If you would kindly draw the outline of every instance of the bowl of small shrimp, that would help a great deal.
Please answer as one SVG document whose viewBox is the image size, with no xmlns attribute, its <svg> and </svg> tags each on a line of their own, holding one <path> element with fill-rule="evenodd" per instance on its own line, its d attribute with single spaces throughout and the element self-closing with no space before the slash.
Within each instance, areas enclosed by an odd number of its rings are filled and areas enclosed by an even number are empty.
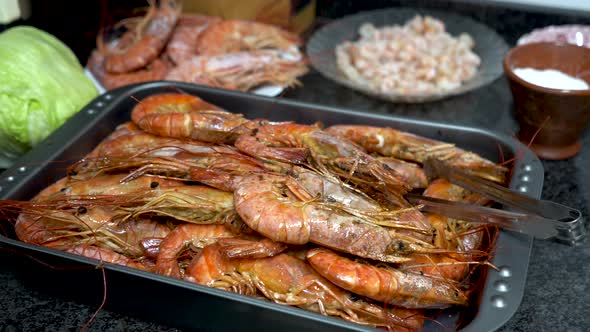
<svg viewBox="0 0 590 332">
<path fill-rule="evenodd" d="M 469 18 L 441 11 L 423 9 L 397 8 L 365 12 L 348 16 L 324 26 L 312 36 L 307 45 L 307 54 L 312 66 L 326 77 L 340 84 L 368 95 L 393 102 L 414 103 L 435 101 L 469 92 L 492 82 L 502 75 L 501 61 L 508 47 L 504 40 L 488 27 Z"/>
</svg>

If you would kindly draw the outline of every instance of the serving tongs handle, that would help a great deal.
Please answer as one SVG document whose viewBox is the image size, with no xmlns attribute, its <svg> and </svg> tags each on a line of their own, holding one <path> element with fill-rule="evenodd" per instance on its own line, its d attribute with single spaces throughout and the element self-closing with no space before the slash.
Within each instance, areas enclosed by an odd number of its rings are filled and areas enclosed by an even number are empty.
<svg viewBox="0 0 590 332">
<path fill-rule="evenodd" d="M 556 221 L 555 226 L 557 233 L 555 237 L 558 241 L 572 245 L 576 244 L 585 236 L 585 232 L 583 216 L 579 210 L 551 201 L 535 199 L 518 193 L 487 180 L 475 176 L 455 167 L 449 166 L 445 162 L 431 158 L 424 162 L 424 167 L 426 174 L 429 178 L 441 177 L 446 179 L 450 182 L 502 204 L 513 207 L 522 211 Z"/>
<path fill-rule="evenodd" d="M 438 214 L 457 219 L 469 221 L 475 223 L 489 223 L 494 224 L 502 228 L 533 236 L 540 239 L 547 239 L 552 238 L 558 235 L 556 221 L 539 216 L 525 213 L 508 211 L 459 202 L 450 201 L 431 197 L 413 194 L 404 195 L 409 202 L 422 205 L 421 211 Z"/>
</svg>

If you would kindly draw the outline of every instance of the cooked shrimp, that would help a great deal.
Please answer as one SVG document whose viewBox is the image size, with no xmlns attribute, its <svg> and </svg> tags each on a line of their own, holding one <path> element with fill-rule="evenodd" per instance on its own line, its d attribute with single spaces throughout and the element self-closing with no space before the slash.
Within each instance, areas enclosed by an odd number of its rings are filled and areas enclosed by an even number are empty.
<svg viewBox="0 0 590 332">
<path fill-rule="evenodd" d="M 387 309 L 367 302 L 361 299 L 354 299 L 351 294 L 343 291 L 320 276 L 304 261 L 287 254 L 280 254 L 274 257 L 258 259 L 228 259 L 223 254 L 223 246 L 216 244 L 205 247 L 193 260 L 186 271 L 187 280 L 209 286 L 248 295 L 256 295 L 257 290 L 261 292 L 270 300 L 280 304 L 295 306 L 308 310 L 331 316 L 339 317 L 355 323 L 398 331 L 417 330 L 421 327 L 423 322 L 422 315 L 416 311 L 399 308 Z"/>
<path fill-rule="evenodd" d="M 375 200 L 359 190 L 341 181 L 337 177 L 326 174 L 321 174 L 298 166 L 294 166 L 286 172 L 297 182 L 297 186 L 290 185 L 288 190 L 295 191 L 299 187 L 303 188 L 304 192 L 299 191 L 294 195 L 303 201 L 312 201 L 321 202 L 326 208 L 330 206 L 338 210 L 341 210 L 381 226 L 391 226 L 395 227 L 405 223 L 408 225 L 416 225 L 416 221 L 422 221 L 424 217 L 415 209 L 391 209 L 389 204 L 384 204 Z"/>
<path fill-rule="evenodd" d="M 133 28 L 125 33 L 133 37 L 123 35 L 121 39 L 126 41 L 133 40 L 129 45 L 121 45 L 107 46 L 106 49 L 101 50 L 105 56 L 105 67 L 108 72 L 113 73 L 126 73 L 137 70 L 146 66 L 156 59 L 164 48 L 172 33 L 181 11 L 180 5 L 174 0 L 161 0 L 159 7 L 151 6 L 148 12 L 142 21 Z"/>
<path fill-rule="evenodd" d="M 16 205 L 22 211 L 16 221 L 15 228 L 17 235 L 22 241 L 56 248 L 63 249 L 72 244 L 91 243 L 100 243 L 109 248 L 122 252 L 131 252 L 130 255 L 140 255 L 138 239 L 128 236 L 132 233 L 147 237 L 152 236 L 164 236 L 166 230 L 153 225 L 148 221 L 141 223 L 130 222 L 118 224 L 126 213 L 118 209 L 124 202 L 118 197 L 137 196 L 140 192 L 142 196 L 150 192 L 158 192 L 163 189 L 182 185 L 182 182 L 143 176 L 124 184 L 119 181 L 126 175 L 115 175 L 101 176 L 85 181 L 76 181 L 69 178 L 63 178 L 40 192 L 29 202 L 20 202 Z M 3 203 L 10 205 L 9 201 Z"/>
<path fill-rule="evenodd" d="M 335 284 L 351 292 L 385 303 L 402 306 L 408 308 L 443 308 L 453 305 L 467 305 L 467 296 L 452 283 L 443 280 L 417 274 L 402 272 L 394 269 L 355 262 L 324 248 L 317 248 L 309 251 L 307 255 L 307 259 L 315 270 L 321 275 Z"/>
<path fill-rule="evenodd" d="M 303 201 L 296 198 L 289 189 L 289 185 L 294 185 L 288 176 L 272 175 L 268 174 L 250 176 L 240 180 L 234 190 L 234 197 L 235 209 L 247 225 L 261 234 L 275 241 L 291 244 L 304 244 L 310 242 L 351 253 L 359 256 L 387 262 L 398 262 L 407 260 L 407 254 L 414 252 L 431 252 L 436 251 L 431 245 L 411 235 L 405 235 L 397 230 L 381 227 L 350 214 L 330 208 L 322 207 L 321 202 Z M 419 235 L 421 230 L 409 225 L 400 224 L 399 228 L 403 230 L 413 230 Z"/>
<path fill-rule="evenodd" d="M 87 67 L 97 80 L 108 90 L 114 89 L 126 85 L 145 82 L 163 80 L 172 66 L 169 62 L 163 59 L 156 58 L 145 66 L 139 69 L 132 71 L 120 73 L 112 73 L 107 71 L 104 64 L 105 60 L 104 55 L 100 52 L 96 50 L 92 52 L 87 64 Z"/>
<path fill-rule="evenodd" d="M 287 249 L 287 246 L 281 243 L 273 241 L 267 238 L 259 238 L 258 236 L 245 234 L 240 238 L 226 238 L 218 240 L 216 243 L 222 247 L 221 251 L 226 258 L 262 258 L 274 256 L 282 252 Z"/>
<path fill-rule="evenodd" d="M 165 237 L 169 231 L 169 227 L 150 220 L 140 220 L 132 219 L 122 222 L 116 207 L 106 206 L 78 206 L 74 205 L 68 208 L 53 209 L 40 205 L 36 206 L 33 204 L 22 208 L 27 212 L 20 213 L 14 229 L 20 241 L 63 250 L 79 244 L 91 244 L 112 250 L 130 257 L 139 257 L 143 255 L 144 250 L 140 242 L 143 238 L 154 237 Z"/>
<path fill-rule="evenodd" d="M 125 157 L 129 158 L 137 156 L 148 157 L 164 157 L 173 156 L 181 152 L 186 152 L 194 154 L 202 154 L 219 152 L 224 153 L 234 152 L 236 150 L 230 148 L 192 140 L 184 140 L 168 137 L 157 136 L 146 132 L 133 125 L 137 130 L 130 130 L 125 127 L 114 132 L 113 135 L 108 137 L 99 143 L 91 153 L 76 165 L 95 158 L 114 157 Z"/>
<path fill-rule="evenodd" d="M 79 180 L 68 178 L 58 181 L 40 192 L 34 199 L 46 202 L 53 200 L 61 200 L 68 197 L 83 196 L 99 196 L 103 198 L 109 196 L 114 196 L 140 192 L 144 192 L 150 190 L 159 190 L 162 188 L 169 188 L 184 185 L 179 181 L 154 177 L 148 175 L 135 178 L 133 181 L 121 181 L 128 175 L 124 174 L 116 174 L 114 175 L 103 175 L 95 177 L 91 179 Z"/>
<path fill-rule="evenodd" d="M 432 214 L 425 214 L 435 230 L 434 244 L 438 248 L 446 248 L 450 252 L 441 254 L 421 255 L 410 255 L 411 260 L 400 265 L 401 270 L 452 280 L 461 281 L 468 275 L 471 265 L 484 264 L 488 255 L 482 251 L 478 250 L 487 227 L 476 228 L 467 223 L 443 216 Z M 484 199 L 474 199 L 475 195 L 458 186 L 454 185 L 443 179 L 436 179 L 429 184 L 423 195 L 447 200 L 464 202 L 469 201 L 484 203 Z"/>
<path fill-rule="evenodd" d="M 278 27 L 263 23 L 240 20 L 224 20 L 213 24 L 204 31 L 199 37 L 197 48 L 199 54 L 212 55 L 216 55 L 244 51 L 251 51 L 263 49 L 275 49 L 290 52 L 296 52 L 298 46 L 302 43 L 300 38 L 296 35 Z"/>
<path fill-rule="evenodd" d="M 306 161 L 308 151 L 315 167 L 324 168 L 336 175 L 343 177 L 356 184 L 369 186 L 390 196 L 395 204 L 404 207 L 409 206 L 402 197 L 410 187 L 394 170 L 387 167 L 381 162 L 374 158 L 358 147 L 334 136 L 316 126 L 304 125 L 291 123 L 260 125 L 254 135 L 242 135 L 235 141 L 235 146 L 245 153 L 260 158 L 265 158 L 294 163 L 302 163 Z"/>
<path fill-rule="evenodd" d="M 474 232 L 475 228 L 468 222 L 458 221 L 451 218 L 436 215 L 428 214 L 429 219 L 433 225 L 438 230 L 434 241 L 439 241 L 440 247 L 454 247 L 461 251 L 468 251 L 477 249 L 482 239 L 485 228 L 479 230 Z M 485 205 L 491 201 L 487 198 L 482 196 L 468 191 L 461 187 L 453 184 L 445 179 L 437 179 L 432 181 L 422 195 L 436 198 L 472 204 Z"/>
<path fill-rule="evenodd" d="M 450 165 L 461 168 L 477 176 L 493 181 L 503 183 L 507 172 L 506 168 L 490 161 L 472 152 L 466 151 L 457 147 L 453 144 L 442 142 L 386 127 L 376 127 L 356 125 L 338 125 L 325 128 L 327 132 L 342 138 L 350 140 L 362 146 L 369 152 L 375 152 L 385 156 L 392 156 L 396 158 L 423 163 L 427 158 L 434 158 L 444 161 Z"/>
<path fill-rule="evenodd" d="M 220 18 L 213 16 L 209 16 L 194 14 L 184 14 L 180 16 L 171 37 L 166 47 L 166 53 L 171 59 L 177 65 L 189 59 L 193 56 L 199 54 L 198 47 L 199 36 L 207 29 L 221 20 Z"/>
<path fill-rule="evenodd" d="M 283 54 L 274 50 L 259 50 L 251 52 L 239 52 L 214 55 L 197 55 L 183 62 L 167 74 L 166 80 L 187 82 L 232 90 L 247 91 L 253 88 L 265 85 L 294 86 L 299 84 L 298 77 L 308 72 L 308 68 L 301 60 L 292 56 Z"/>
<path fill-rule="evenodd" d="M 57 249 L 63 250 L 75 245 L 87 242 L 100 242 L 94 231 L 111 222 L 115 214 L 112 208 L 105 208 L 97 207 L 89 209 L 85 208 L 80 210 L 85 213 L 78 215 L 67 211 L 52 209 L 46 207 L 42 205 L 28 204 L 21 203 L 20 206 L 26 212 L 20 213 L 15 224 L 15 233 L 20 240 L 27 243 L 35 244 Z"/>
<path fill-rule="evenodd" d="M 171 218 L 177 221 L 182 221 L 199 224 L 223 224 L 235 222 L 238 218 L 234 210 L 233 197 L 231 193 L 206 186 L 194 185 L 183 186 L 163 189 L 157 192 L 146 192 L 142 197 L 132 198 L 125 202 L 123 210 L 127 211 L 131 218 L 137 217 L 145 215 Z"/>
<path fill-rule="evenodd" d="M 399 175 L 410 187 L 415 188 L 426 188 L 428 185 L 428 180 L 424 171 L 420 166 L 414 163 L 407 162 L 391 157 L 378 157 L 377 159 L 385 165 L 390 168 L 395 170 Z"/>
<path fill-rule="evenodd" d="M 228 175 L 240 175 L 254 173 L 267 172 L 268 170 L 264 163 L 231 149 L 220 147 L 218 152 L 216 147 L 203 147 L 203 150 L 211 150 L 212 152 L 197 153 L 191 152 L 173 152 L 178 148 L 165 146 L 147 151 L 138 156 L 126 157 L 117 156 L 83 160 L 71 169 L 75 174 L 75 179 L 86 179 L 105 174 L 126 172 L 129 174 L 120 181 L 126 182 L 147 174 L 155 175 L 171 179 L 176 179 L 193 182 L 197 181 L 225 191 L 224 187 L 220 188 L 214 185 L 211 177 L 195 175 L 198 169 L 214 172 L 222 172 Z"/>
<path fill-rule="evenodd" d="M 249 121 L 240 114 L 228 112 L 193 95 L 177 93 L 166 93 L 153 95 L 141 100 L 132 110 L 131 115 L 133 122 L 145 131 L 155 135 L 185 139 L 189 138 L 195 140 L 214 143 L 230 143 L 243 133 L 248 131 L 247 125 Z"/>
<path fill-rule="evenodd" d="M 340 139 L 315 126 L 303 125 L 292 123 L 278 123 L 274 124 L 264 124 L 258 127 L 254 135 L 245 134 L 239 137 L 234 144 L 239 149 L 245 153 L 256 157 L 292 163 L 311 164 L 312 167 L 331 174 L 353 184 L 359 189 L 370 194 L 372 198 L 377 198 L 382 204 L 386 203 L 396 209 L 407 209 L 404 216 L 400 218 L 425 231 L 430 231 L 430 226 L 420 211 L 415 209 L 402 197 L 410 187 L 404 178 L 395 171 L 357 146 L 345 140 Z"/>
<path fill-rule="evenodd" d="M 190 245 L 196 248 L 202 248 L 208 244 L 212 244 L 221 238 L 225 238 L 236 237 L 236 234 L 227 227 L 223 225 L 205 225 L 183 224 L 178 226 L 161 242 L 155 272 L 163 275 L 181 278 L 182 273 L 177 261 L 178 255 Z"/>
<path fill-rule="evenodd" d="M 475 42 L 466 32 L 455 38 L 445 31 L 444 23 L 432 17 L 418 15 L 403 26 L 383 26 L 378 28 L 370 23 L 362 24 L 359 29 L 360 40 L 352 42 L 347 40 L 336 47 L 336 62 L 339 69 L 352 81 L 376 92 L 387 94 L 398 94 L 414 96 L 439 94 L 458 88 L 462 83 L 475 75 L 481 62 L 480 57 L 472 51 Z"/>
</svg>

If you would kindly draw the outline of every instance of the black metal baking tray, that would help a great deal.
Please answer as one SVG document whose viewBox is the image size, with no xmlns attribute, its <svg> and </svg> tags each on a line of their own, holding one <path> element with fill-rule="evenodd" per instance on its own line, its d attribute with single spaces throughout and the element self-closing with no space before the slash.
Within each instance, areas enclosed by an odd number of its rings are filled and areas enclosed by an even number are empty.
<svg viewBox="0 0 590 332">
<path fill-rule="evenodd" d="M 89 152 L 119 124 L 130 119 L 130 110 L 140 99 L 162 92 L 182 92 L 197 95 L 207 101 L 250 118 L 263 117 L 277 121 L 292 120 L 300 123 L 347 124 L 362 124 L 393 127 L 427 137 L 454 143 L 463 148 L 474 151 L 496 162 L 501 154 L 507 159 L 517 156 L 510 181 L 510 188 L 538 198 L 541 193 L 544 172 L 541 162 L 529 149 L 511 137 L 480 129 L 373 114 L 367 112 L 327 107 L 283 99 L 276 99 L 176 82 L 153 82 L 113 90 L 99 96 L 31 151 L 16 161 L 12 167 L 0 175 L 0 199 L 28 200 L 43 188 L 65 175 L 66 168 Z M 229 329 L 299 331 L 367 331 L 373 329 L 298 309 L 280 305 L 126 267 L 106 264 L 105 271 L 108 286 L 107 309 L 187 330 L 225 330 Z M 486 269 L 481 275 L 483 287 L 470 314 L 449 310 L 437 317 L 437 321 L 451 328 L 459 321 L 463 321 L 461 331 L 492 331 L 503 325 L 517 310 L 523 295 L 532 243 L 532 237 L 502 230 L 497 238 L 493 262 L 500 270 Z M 74 296 L 77 300 L 92 299 L 92 304 L 96 305 L 103 286 L 101 274 L 94 267 L 99 263 L 95 260 L 19 241 L 11 230 L 9 221 L 3 220 L 0 225 L 8 233 L 0 236 L 0 244 L 44 262 L 27 264 L 27 269 L 39 269 L 43 278 L 30 277 L 37 274 L 27 272 L 24 278 L 36 287 L 42 282 L 57 295 Z M 425 331 L 447 331 L 436 323 L 426 322 Z"/>
</svg>

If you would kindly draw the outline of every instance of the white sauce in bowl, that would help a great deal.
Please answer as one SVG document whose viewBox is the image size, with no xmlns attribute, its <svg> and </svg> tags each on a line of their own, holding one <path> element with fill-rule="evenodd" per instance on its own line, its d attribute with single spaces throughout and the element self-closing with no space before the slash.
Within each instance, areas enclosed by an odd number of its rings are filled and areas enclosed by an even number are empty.
<svg viewBox="0 0 590 332">
<path fill-rule="evenodd" d="M 516 68 L 512 71 L 520 78 L 532 84 L 546 88 L 566 90 L 583 90 L 590 89 L 590 85 L 583 80 L 569 75 L 554 69 L 539 70 L 532 68 Z"/>
</svg>

